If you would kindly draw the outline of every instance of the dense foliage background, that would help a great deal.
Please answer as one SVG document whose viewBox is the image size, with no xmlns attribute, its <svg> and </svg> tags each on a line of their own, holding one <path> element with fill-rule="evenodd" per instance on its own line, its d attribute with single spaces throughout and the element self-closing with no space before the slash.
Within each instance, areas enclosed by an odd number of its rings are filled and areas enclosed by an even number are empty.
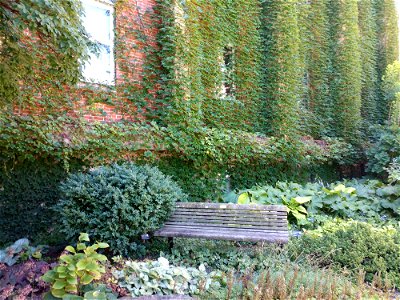
<svg viewBox="0 0 400 300">
<path fill-rule="evenodd" d="M 169 0 L 158 0 L 153 11 L 141 12 L 128 1 L 121 1 L 115 3 L 115 12 L 121 26 L 116 29 L 116 64 L 122 75 L 116 86 L 97 86 L 68 84 L 79 80 L 78 56 L 84 59 L 88 43 L 79 21 L 80 6 L 48 1 L 49 9 L 42 5 L 32 6 L 35 10 L 27 10 L 23 0 L 10 7 L 6 1 L 0 1 L 0 11 L 4 25 L 0 31 L 1 53 L 24 52 L 1 59 L 0 86 L 5 99 L 0 116 L 0 159 L 3 166 L 0 193 L 0 211 L 5 213 L 0 232 L 12 230 L 8 212 L 15 202 L 22 219 L 27 210 L 22 209 L 21 203 L 46 207 L 54 202 L 59 193 L 54 188 L 70 170 L 127 160 L 158 165 L 164 173 L 172 175 L 192 201 L 215 200 L 227 190 L 252 186 L 259 182 L 273 183 L 279 180 L 304 182 L 318 178 L 335 181 L 341 175 L 361 175 L 365 149 L 376 140 L 370 125 L 383 124 L 397 111 L 392 108 L 396 98 L 396 68 L 390 66 L 398 56 L 398 29 L 394 0 L 325 1 L 263 0 L 208 0 L 178 2 Z M 104 103 L 113 105 L 124 117 L 121 122 L 112 124 L 88 123 L 82 118 L 87 110 L 105 114 L 99 107 Z M 27 197 L 14 182 L 21 172 L 29 173 L 36 179 L 25 183 L 35 196 Z M 142 52 L 145 62 L 141 68 L 125 54 L 129 50 Z M 66 24 L 54 19 L 54 11 L 62 11 Z M 54 169 L 58 176 L 33 176 L 42 169 L 52 174 Z M 45 214 L 38 213 L 39 224 L 50 224 Z M 22 34 L 27 27 L 31 31 L 31 39 L 24 40 Z M 15 226 L 16 236 L 31 234 Z M 53 59 L 44 63 L 42 59 L 48 53 L 54 54 Z M 54 41 L 45 48 L 40 37 Z M 25 76 L 27 65 L 34 75 Z M 31 18 L 38 13 L 42 16 L 39 20 Z M 74 44 L 60 44 L 65 39 Z M 63 31 L 61 36 L 49 33 Z M 12 66 L 10 73 L 2 70 Z M 40 231 L 35 231 L 32 225 L 32 236 Z"/>
</svg>

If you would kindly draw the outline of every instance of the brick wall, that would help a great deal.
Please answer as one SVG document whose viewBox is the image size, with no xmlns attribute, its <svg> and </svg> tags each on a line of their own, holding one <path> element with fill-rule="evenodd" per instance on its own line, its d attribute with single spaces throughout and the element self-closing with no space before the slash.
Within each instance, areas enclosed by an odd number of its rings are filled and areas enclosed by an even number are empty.
<svg viewBox="0 0 400 300">
<path fill-rule="evenodd" d="M 152 21 L 148 12 L 152 12 L 155 5 L 155 0 L 118 0 L 114 7 L 115 27 L 115 79 L 116 84 L 114 88 L 110 89 L 105 86 L 98 86 L 94 84 L 80 83 L 75 87 L 66 87 L 59 91 L 59 93 L 65 93 L 66 97 L 73 98 L 74 108 L 68 108 L 70 115 L 82 117 L 89 121 L 115 122 L 124 119 L 132 120 L 143 118 L 138 115 L 134 104 L 126 99 L 126 91 L 124 91 L 124 84 L 135 84 L 140 87 L 143 61 L 145 57 L 144 53 L 140 49 L 141 45 L 136 38 L 137 30 L 144 32 L 151 39 L 150 43 L 154 43 L 154 47 L 156 47 L 155 38 L 157 33 L 155 29 L 149 28 Z M 39 104 L 34 107 L 15 107 L 14 113 L 20 115 L 42 114 L 47 110 Z M 103 101 L 105 97 L 113 104 L 107 104 Z M 34 96 L 41 98 L 41 92 Z"/>
</svg>

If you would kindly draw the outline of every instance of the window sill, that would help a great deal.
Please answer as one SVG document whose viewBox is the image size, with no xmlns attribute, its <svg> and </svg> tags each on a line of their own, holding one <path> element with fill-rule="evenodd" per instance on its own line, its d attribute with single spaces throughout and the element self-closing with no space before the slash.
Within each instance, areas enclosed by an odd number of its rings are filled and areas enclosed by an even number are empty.
<svg viewBox="0 0 400 300">
<path fill-rule="evenodd" d="M 78 88 L 89 88 L 98 91 L 111 92 L 116 93 L 115 83 L 106 83 L 108 84 L 102 83 L 98 83 L 87 81 L 79 81 L 77 85 Z"/>
</svg>

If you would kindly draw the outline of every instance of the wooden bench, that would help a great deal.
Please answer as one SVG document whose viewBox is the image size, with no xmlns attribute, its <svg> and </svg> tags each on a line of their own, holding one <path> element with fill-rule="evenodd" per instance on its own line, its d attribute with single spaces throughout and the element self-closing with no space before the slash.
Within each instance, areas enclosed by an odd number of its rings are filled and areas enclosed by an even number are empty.
<svg viewBox="0 0 400 300">
<path fill-rule="evenodd" d="M 278 243 L 282 244 L 287 243 L 289 238 L 287 216 L 287 210 L 285 206 L 281 205 L 246 205 L 230 204 L 208 203 L 185 203 L 181 202 L 176 204 L 176 208 L 170 219 L 165 223 L 163 227 L 154 233 L 154 236 L 163 237 L 168 237 L 171 244 L 174 237 L 189 238 L 197 238 L 222 240 L 261 242 Z"/>
</svg>

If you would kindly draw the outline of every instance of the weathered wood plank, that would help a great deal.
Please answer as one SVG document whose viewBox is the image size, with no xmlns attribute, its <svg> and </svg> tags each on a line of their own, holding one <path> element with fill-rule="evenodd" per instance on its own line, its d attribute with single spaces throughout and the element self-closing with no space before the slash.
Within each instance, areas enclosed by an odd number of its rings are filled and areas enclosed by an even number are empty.
<svg viewBox="0 0 400 300">
<path fill-rule="evenodd" d="M 252 217 L 234 216 L 229 216 L 197 215 L 185 215 L 173 214 L 171 218 L 171 219 L 188 220 L 209 220 L 234 221 L 238 221 L 238 222 L 242 221 L 246 222 L 250 221 L 259 222 L 281 222 L 286 221 L 286 218 L 267 217 L 257 216 Z"/>
<path fill-rule="evenodd" d="M 245 205 L 229 204 L 207 203 L 177 203 L 173 215 L 166 223 L 164 227 L 154 233 L 155 236 L 197 238 L 259 242 L 259 241 L 283 243 L 287 243 L 289 238 L 286 207 L 281 205 Z"/>
<path fill-rule="evenodd" d="M 190 232 L 205 231 L 228 232 L 232 233 L 237 231 L 242 232 L 248 232 L 249 234 L 254 232 L 271 233 L 276 233 L 278 232 L 282 234 L 288 234 L 288 230 L 282 230 L 282 228 L 276 228 L 278 229 L 273 228 L 265 229 L 253 228 L 231 227 L 219 228 L 213 227 L 201 228 L 196 226 L 184 225 L 166 225 L 161 229 L 156 232 L 158 233 L 163 231 L 174 230 L 181 230 Z"/>
<path fill-rule="evenodd" d="M 176 214 L 185 215 L 213 215 L 230 216 L 234 216 L 241 215 L 250 217 L 259 215 L 262 216 L 273 216 L 282 217 L 282 218 L 287 216 L 287 212 L 283 212 L 261 211 L 245 211 L 223 210 L 201 210 L 177 209 L 173 212 Z"/>
<path fill-rule="evenodd" d="M 198 238 L 211 239 L 224 240 L 247 241 L 251 241 L 256 242 L 260 241 L 273 242 L 287 243 L 289 238 L 288 234 L 269 232 L 265 233 L 261 232 L 256 232 L 250 233 L 246 230 L 235 232 L 213 231 L 205 230 L 189 231 L 182 229 L 168 229 L 170 230 L 165 230 L 158 233 L 157 236 L 163 236 L 167 237 L 170 236 L 188 238 Z"/>
<path fill-rule="evenodd" d="M 239 210 L 249 210 L 272 211 L 282 211 L 286 212 L 287 210 L 286 206 L 280 205 L 255 205 L 257 204 L 251 205 L 232 204 L 230 203 L 225 204 L 217 203 L 207 203 L 187 202 L 177 202 L 176 205 L 177 208 L 192 208 L 207 209 L 211 208 Z"/>
<path fill-rule="evenodd" d="M 166 222 L 167 223 L 178 223 L 183 224 L 190 223 L 199 226 L 207 225 L 208 224 L 217 226 L 219 225 L 230 224 L 239 226 L 243 225 L 244 226 L 248 226 L 267 227 L 267 228 L 271 226 L 283 226 L 287 227 L 288 223 L 284 221 L 278 222 L 263 222 L 247 221 L 239 220 L 241 221 L 231 220 L 224 220 L 202 219 L 204 220 L 198 219 L 191 219 L 193 220 L 185 219 L 186 220 L 178 219 L 171 219 Z"/>
</svg>

